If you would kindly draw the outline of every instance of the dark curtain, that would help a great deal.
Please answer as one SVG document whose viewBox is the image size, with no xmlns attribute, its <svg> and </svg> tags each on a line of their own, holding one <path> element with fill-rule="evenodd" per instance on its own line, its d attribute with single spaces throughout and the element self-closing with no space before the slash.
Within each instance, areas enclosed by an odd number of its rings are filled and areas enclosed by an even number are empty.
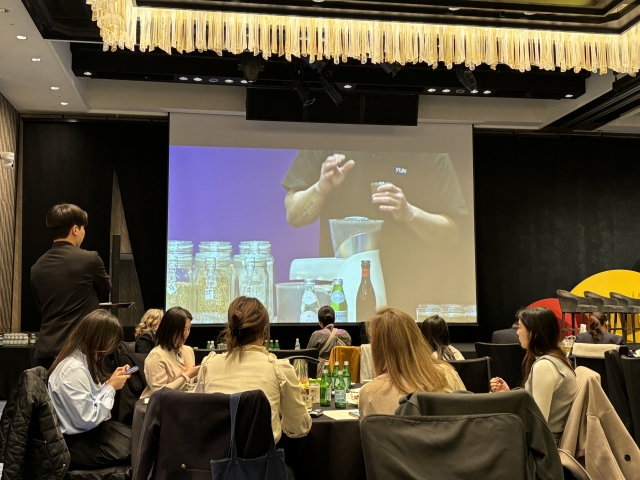
<svg viewBox="0 0 640 480">
<path fill-rule="evenodd" d="M 89 213 L 89 224 L 82 248 L 97 251 L 109 270 L 110 232 L 113 171 L 115 167 L 118 173 L 124 209 L 145 305 L 163 305 L 167 197 L 168 157 L 168 125 L 164 123 L 78 121 L 70 122 L 55 120 L 42 121 L 25 119 L 23 125 L 23 181 L 22 330 L 27 331 L 38 331 L 41 319 L 32 298 L 30 287 L 30 268 L 51 245 L 51 236 L 45 224 L 45 216 L 50 207 L 59 202 L 75 203 Z"/>
<path fill-rule="evenodd" d="M 640 140 L 636 139 L 578 136 L 559 138 L 485 134 L 476 131 L 474 135 L 474 157 L 478 311 L 482 337 L 487 339 L 493 330 L 507 328 L 512 324 L 516 310 L 540 299 L 555 297 L 557 289 L 571 290 L 581 281 L 598 272 L 614 269 L 631 269 L 640 255 L 640 191 L 638 184 L 640 165 L 637 156 Z"/>
</svg>

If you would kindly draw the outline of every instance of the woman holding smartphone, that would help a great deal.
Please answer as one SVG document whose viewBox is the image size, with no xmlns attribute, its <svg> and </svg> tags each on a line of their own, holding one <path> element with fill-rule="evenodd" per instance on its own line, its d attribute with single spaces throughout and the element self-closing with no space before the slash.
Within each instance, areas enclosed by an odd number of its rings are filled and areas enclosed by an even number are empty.
<svg viewBox="0 0 640 480">
<path fill-rule="evenodd" d="M 532 395 L 546 420 L 557 443 L 562 435 L 565 423 L 577 392 L 577 382 L 573 368 L 567 357 L 558 345 L 560 334 L 558 320 L 555 315 L 550 309 L 543 307 L 533 307 L 520 310 L 517 314 L 518 322 L 518 335 L 521 346 L 527 351 L 524 362 L 524 380 L 522 386 Z M 501 392 L 511 390 L 503 379 L 496 377 L 490 381 L 492 392 Z"/>
<path fill-rule="evenodd" d="M 129 369 L 128 365 L 118 368 L 111 374 L 106 371 L 103 362 L 106 356 L 113 352 L 123 339 L 123 331 L 117 319 L 106 310 L 98 309 L 83 318 L 73 331 L 49 370 L 48 387 L 60 426 L 70 453 L 72 469 L 96 469 L 128 463 L 130 454 L 131 428 L 110 420 L 116 390 L 121 390 L 130 375 L 125 373 Z"/>
<path fill-rule="evenodd" d="M 195 365 L 195 355 L 193 349 L 185 344 L 190 332 L 192 316 L 187 310 L 180 307 L 173 307 L 164 314 L 156 333 L 157 346 L 151 350 L 145 361 L 144 368 L 147 385 L 141 396 L 142 399 L 149 397 L 155 392 L 164 387 L 173 389 L 186 391 L 197 375 L 200 367 Z"/>
</svg>

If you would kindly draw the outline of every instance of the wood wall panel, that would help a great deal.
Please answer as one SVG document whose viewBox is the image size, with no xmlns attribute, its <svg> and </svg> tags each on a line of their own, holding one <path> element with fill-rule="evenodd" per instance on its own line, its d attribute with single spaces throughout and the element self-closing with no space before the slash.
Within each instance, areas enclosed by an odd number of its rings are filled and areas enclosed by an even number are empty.
<svg viewBox="0 0 640 480">
<path fill-rule="evenodd" d="M 0 332 L 7 332 L 11 330 L 11 314 L 12 298 L 14 255 L 15 214 L 16 202 L 16 169 L 0 168 Z M 19 125 L 19 114 L 4 97 L 0 94 L 0 152 L 14 152 L 18 159 L 17 144 Z"/>
</svg>

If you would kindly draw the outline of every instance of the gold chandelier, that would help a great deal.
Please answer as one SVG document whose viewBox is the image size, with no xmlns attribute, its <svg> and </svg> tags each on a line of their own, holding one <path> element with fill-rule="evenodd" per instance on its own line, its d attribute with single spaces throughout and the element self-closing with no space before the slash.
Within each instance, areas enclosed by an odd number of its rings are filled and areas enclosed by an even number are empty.
<svg viewBox="0 0 640 480">
<path fill-rule="evenodd" d="M 350 58 L 373 63 L 425 63 L 436 68 L 440 61 L 449 68 L 461 63 L 472 69 L 481 64 L 486 64 L 494 68 L 500 63 L 521 71 L 529 71 L 533 65 L 545 70 L 585 70 L 603 74 L 610 70 L 633 75 L 640 70 L 640 25 L 635 26 L 623 34 L 594 34 L 506 28 L 451 26 L 399 22 L 301 17 L 291 16 L 135 7 L 132 0 L 87 0 L 104 41 L 104 50 L 133 49 L 137 44 L 142 52 L 158 48 L 170 54 L 173 48 L 180 53 L 211 50 L 221 55 L 224 50 L 235 54 L 250 51 L 267 59 L 272 55 L 285 56 L 288 61 L 293 57 L 325 58 L 345 62 Z M 135 33 L 139 21 L 139 39 Z"/>
</svg>

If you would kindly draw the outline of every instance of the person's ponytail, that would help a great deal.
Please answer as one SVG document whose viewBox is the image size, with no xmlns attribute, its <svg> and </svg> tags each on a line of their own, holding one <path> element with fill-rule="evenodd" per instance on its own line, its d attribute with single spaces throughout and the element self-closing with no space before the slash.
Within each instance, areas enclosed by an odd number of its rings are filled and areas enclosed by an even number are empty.
<svg viewBox="0 0 640 480">
<path fill-rule="evenodd" d="M 227 346 L 227 359 L 234 357 L 237 353 L 241 361 L 244 346 L 252 344 L 266 333 L 268 340 L 269 332 L 269 318 L 267 310 L 261 302 L 255 298 L 246 297 L 242 296 L 235 299 L 228 308 L 228 321 L 227 326 L 221 335 Z"/>
<path fill-rule="evenodd" d="M 601 322 L 596 315 L 590 315 L 589 320 L 588 330 L 591 335 L 595 341 L 599 341 L 602 337 L 602 326 Z"/>
</svg>

